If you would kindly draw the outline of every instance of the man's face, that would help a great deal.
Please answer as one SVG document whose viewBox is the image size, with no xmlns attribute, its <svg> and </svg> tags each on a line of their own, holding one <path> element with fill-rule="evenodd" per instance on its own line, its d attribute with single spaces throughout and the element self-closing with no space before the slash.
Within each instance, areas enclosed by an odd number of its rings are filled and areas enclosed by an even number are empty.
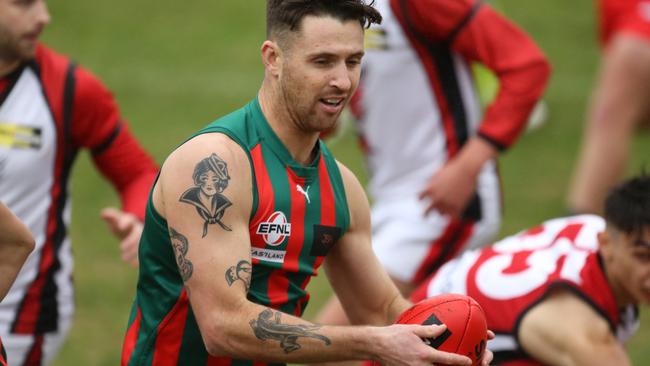
<svg viewBox="0 0 650 366">
<path fill-rule="evenodd" d="M 38 39 L 45 26 L 49 23 L 50 19 L 46 4 L 44 0 L 0 0 L 0 62 L 11 62 L 19 60 L 29 59 L 34 56 Z"/>
<path fill-rule="evenodd" d="M 358 21 L 342 21 L 329 17 L 306 16 L 302 21 L 300 30 L 289 35 L 283 45 L 282 67 L 279 76 L 279 82 L 283 98 L 292 120 L 301 131 L 310 132 L 323 131 L 333 126 L 358 85 L 360 74 L 360 64 L 363 53 L 363 30 Z"/>
<path fill-rule="evenodd" d="M 650 305 L 650 227 L 644 229 L 641 233 L 636 233 L 628 234 L 612 229 L 607 229 L 607 235 L 609 239 L 609 243 L 601 247 L 608 275 L 614 282 L 614 290 L 620 298 L 622 296 L 627 302 Z"/>
</svg>

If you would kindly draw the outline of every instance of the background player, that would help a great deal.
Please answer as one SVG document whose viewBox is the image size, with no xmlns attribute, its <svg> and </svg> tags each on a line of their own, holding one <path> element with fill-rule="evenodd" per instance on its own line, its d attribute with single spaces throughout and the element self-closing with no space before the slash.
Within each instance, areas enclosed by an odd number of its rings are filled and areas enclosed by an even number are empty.
<svg viewBox="0 0 650 366">
<path fill-rule="evenodd" d="M 638 304 L 650 305 L 650 176 L 643 175 L 624 182 L 610 192 L 605 203 L 604 217 L 586 215 L 555 219 L 502 240 L 488 248 L 468 252 L 445 265 L 412 296 L 415 301 L 442 293 L 461 293 L 469 295 L 478 301 L 486 312 L 488 325 L 498 336 L 487 344 L 495 353 L 495 365 L 630 365 L 623 344 L 638 328 Z"/>
<path fill-rule="evenodd" d="M 28 259 L 9 293 L 0 306 L 0 331 L 12 365 L 45 365 L 54 357 L 64 340 L 73 314 L 72 264 L 70 242 L 67 235 L 71 209 L 68 188 L 71 169 L 78 151 L 88 148 L 99 171 L 108 178 L 120 194 L 124 211 L 109 208 L 101 213 L 121 241 L 124 259 L 133 263 L 137 256 L 137 244 L 142 228 L 141 222 L 147 194 L 157 170 L 153 161 L 142 149 L 128 130 L 109 91 L 91 74 L 38 42 L 39 37 L 51 18 L 44 0 L 17 1 L 0 0 L 0 199 L 24 222 L 34 235 L 37 250 Z"/>
<path fill-rule="evenodd" d="M 464 248 L 481 246 L 490 242 L 498 232 L 501 219 L 501 192 L 495 157 L 515 141 L 525 125 L 531 110 L 541 96 L 549 76 L 549 64 L 534 42 L 520 29 L 481 1 L 463 0 L 379 0 L 376 7 L 386 19 L 382 24 L 371 27 L 366 34 L 367 55 L 364 59 L 361 84 L 350 105 L 357 119 L 363 147 L 367 155 L 370 174 L 369 190 L 374 202 L 372 211 L 374 251 L 403 294 L 407 294 L 421 281 Z M 474 61 L 483 64 L 497 76 L 500 86 L 497 96 L 483 115 L 469 68 Z M 332 299 L 317 319 L 326 324 L 345 324 L 345 315 L 336 299 Z"/>
<path fill-rule="evenodd" d="M 337 163 L 319 137 L 320 132 L 332 127 L 358 85 L 365 25 L 381 21 L 381 16 L 362 0 L 269 0 L 267 7 L 267 39 L 260 48 L 266 73 L 257 98 L 243 108 L 211 124 L 170 154 L 151 193 L 140 251 L 140 273 L 138 289 L 124 343 L 122 365 L 149 365 L 264 364 L 371 358 L 392 365 L 468 364 L 467 358 L 434 350 L 419 339 L 428 334 L 434 337 L 443 330 L 426 326 L 322 327 L 300 319 L 310 295 L 304 289 L 323 261 L 330 281 L 358 324 L 388 325 L 408 306 L 377 261 L 371 251 L 369 207 L 362 187 L 350 171 Z"/>
<path fill-rule="evenodd" d="M 582 146 L 567 199 L 569 211 L 576 213 L 599 213 L 601 209 L 600 205 L 607 192 L 624 174 L 629 158 L 631 141 L 635 131 L 640 127 L 650 128 L 650 2 L 643 0 L 598 0 L 598 10 L 600 17 L 600 39 L 603 50 L 601 68 L 589 108 L 583 138 Z"/>
</svg>

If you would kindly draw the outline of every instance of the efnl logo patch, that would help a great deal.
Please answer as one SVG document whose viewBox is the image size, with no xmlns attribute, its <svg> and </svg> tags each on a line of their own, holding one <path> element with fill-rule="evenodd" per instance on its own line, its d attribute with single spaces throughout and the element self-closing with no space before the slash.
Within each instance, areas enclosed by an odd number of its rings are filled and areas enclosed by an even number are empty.
<svg viewBox="0 0 650 366">
<path fill-rule="evenodd" d="M 333 226 L 314 225 L 314 233 L 312 245 L 310 255 L 315 256 L 326 256 L 329 251 L 337 242 L 341 235 L 341 228 Z"/>
<path fill-rule="evenodd" d="M 256 234 L 261 235 L 266 243 L 271 246 L 280 246 L 291 233 L 291 223 L 288 223 L 286 217 L 282 211 L 275 211 L 265 222 L 261 222 L 257 227 Z"/>
</svg>

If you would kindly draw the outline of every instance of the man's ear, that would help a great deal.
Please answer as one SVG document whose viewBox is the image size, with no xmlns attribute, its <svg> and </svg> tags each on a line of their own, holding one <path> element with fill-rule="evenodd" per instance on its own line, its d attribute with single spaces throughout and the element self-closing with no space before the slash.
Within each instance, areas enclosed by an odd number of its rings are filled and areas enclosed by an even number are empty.
<svg viewBox="0 0 650 366">
<path fill-rule="evenodd" d="M 261 54 L 263 63 L 267 72 L 271 75 L 276 77 L 280 75 L 282 62 L 282 51 L 279 46 L 276 42 L 269 40 L 265 40 L 261 47 Z"/>
<path fill-rule="evenodd" d="M 612 238 L 610 233 L 606 230 L 605 230 L 598 233 L 597 236 L 599 250 L 604 259 L 608 259 L 608 258 L 611 254 L 611 248 L 612 244 L 611 242 Z"/>
</svg>

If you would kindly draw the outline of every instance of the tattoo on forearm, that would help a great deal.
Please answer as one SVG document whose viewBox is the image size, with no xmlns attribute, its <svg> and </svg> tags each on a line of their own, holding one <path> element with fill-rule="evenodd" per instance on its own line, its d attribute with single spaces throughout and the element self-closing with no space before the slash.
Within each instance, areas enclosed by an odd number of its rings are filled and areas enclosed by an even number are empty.
<svg viewBox="0 0 650 366">
<path fill-rule="evenodd" d="M 237 265 L 229 268 L 225 273 L 225 277 L 228 284 L 230 286 L 238 280 L 242 281 L 244 283 L 247 293 L 250 287 L 252 268 L 250 262 L 243 260 L 239 261 Z"/>
<path fill-rule="evenodd" d="M 207 236 L 208 225 L 217 224 L 223 229 L 229 231 L 233 230 L 221 221 L 227 208 L 233 204 L 221 193 L 227 188 L 230 178 L 228 174 L 227 163 L 214 153 L 202 160 L 195 166 L 192 178 L 195 186 L 185 191 L 178 200 L 194 206 L 197 212 L 204 221 L 203 230 L 203 237 Z"/>
<path fill-rule="evenodd" d="M 191 276 L 193 271 L 193 267 L 192 262 L 187 259 L 186 256 L 189 248 L 189 244 L 187 238 L 183 235 L 179 233 L 174 229 L 170 227 L 170 237 L 173 248 L 175 253 L 176 261 L 182 280 L 185 282 L 189 280 Z"/>
<path fill-rule="evenodd" d="M 297 343 L 298 337 L 305 337 L 317 339 L 323 341 L 326 346 L 332 345 L 330 339 L 322 335 L 315 332 L 322 327 L 320 325 L 286 324 L 281 324 L 281 313 L 276 311 L 275 314 L 271 309 L 266 309 L 259 314 L 257 319 L 253 319 L 249 323 L 254 332 L 255 336 L 262 341 L 271 340 L 279 341 L 281 347 L 286 354 L 297 350 L 302 347 Z"/>
</svg>

